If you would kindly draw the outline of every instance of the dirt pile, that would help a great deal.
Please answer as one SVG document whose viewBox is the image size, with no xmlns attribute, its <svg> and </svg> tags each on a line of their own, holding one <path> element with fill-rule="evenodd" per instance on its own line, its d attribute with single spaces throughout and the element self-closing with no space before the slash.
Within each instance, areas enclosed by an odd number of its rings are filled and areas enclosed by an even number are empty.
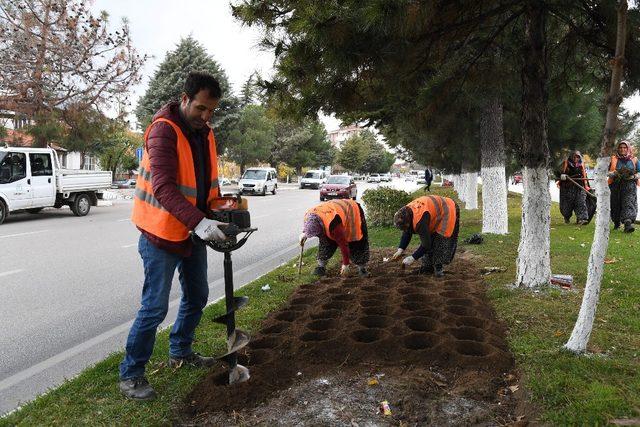
<svg viewBox="0 0 640 427">
<path fill-rule="evenodd" d="M 193 422 L 217 424 L 240 423 L 320 424 L 369 423 L 373 416 L 374 424 L 405 422 L 434 424 L 495 422 L 510 419 L 509 411 L 513 406 L 508 399 L 506 373 L 513 369 L 513 359 L 504 340 L 504 331 L 487 302 L 480 276 L 472 264 L 461 256 L 451 265 L 442 279 L 417 274 L 415 270 L 405 272 L 397 265 L 382 265 L 382 254 L 374 254 L 369 278 L 348 278 L 330 277 L 299 287 L 282 310 L 271 313 L 240 358 L 240 362 L 250 368 L 252 377 L 249 382 L 231 387 L 226 386 L 227 371 L 221 367 L 211 372 L 187 398 L 185 416 Z M 376 416 L 377 401 L 386 395 L 395 412 L 393 418 L 382 419 Z M 384 371 L 377 386 L 368 385 L 368 377 Z"/>
</svg>

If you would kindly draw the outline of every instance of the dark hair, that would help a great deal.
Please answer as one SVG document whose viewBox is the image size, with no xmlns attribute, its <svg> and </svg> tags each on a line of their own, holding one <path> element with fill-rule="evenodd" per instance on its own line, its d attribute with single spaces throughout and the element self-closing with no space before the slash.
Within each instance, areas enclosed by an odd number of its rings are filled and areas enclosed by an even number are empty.
<svg viewBox="0 0 640 427">
<path fill-rule="evenodd" d="M 189 99 L 193 99 L 197 93 L 203 90 L 207 90 L 211 98 L 220 99 L 222 95 L 222 91 L 219 83 L 217 79 L 207 72 L 191 71 L 188 75 L 184 85 L 184 91 Z"/>
</svg>

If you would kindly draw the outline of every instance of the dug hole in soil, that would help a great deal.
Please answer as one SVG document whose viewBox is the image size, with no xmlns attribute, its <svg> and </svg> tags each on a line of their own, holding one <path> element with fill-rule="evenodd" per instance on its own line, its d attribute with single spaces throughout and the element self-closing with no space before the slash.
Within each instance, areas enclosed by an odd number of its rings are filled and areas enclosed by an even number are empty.
<svg viewBox="0 0 640 427">
<path fill-rule="evenodd" d="M 397 264 L 382 264 L 382 252 L 374 252 L 369 266 L 371 275 L 367 278 L 351 278 L 329 277 L 299 287 L 281 310 L 271 313 L 251 342 L 239 355 L 239 362 L 250 368 L 251 378 L 247 383 L 227 386 L 228 371 L 223 365 L 213 369 L 185 400 L 181 423 L 203 425 L 424 425 L 495 425 L 523 421 L 518 414 L 520 402 L 513 358 L 505 341 L 505 329 L 497 320 L 487 300 L 479 271 L 464 253 L 459 253 L 442 278 L 417 274 L 417 268 L 405 271 Z M 392 415 L 382 414 L 381 401 L 387 401 Z"/>
</svg>

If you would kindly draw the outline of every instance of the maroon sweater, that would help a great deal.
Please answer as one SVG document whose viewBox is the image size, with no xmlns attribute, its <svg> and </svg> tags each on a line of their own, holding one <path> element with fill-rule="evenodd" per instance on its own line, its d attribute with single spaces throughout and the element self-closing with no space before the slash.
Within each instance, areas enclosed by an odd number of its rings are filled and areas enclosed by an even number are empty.
<svg viewBox="0 0 640 427">
<path fill-rule="evenodd" d="M 149 156 L 152 178 L 152 186 L 154 195 L 161 205 L 189 229 L 193 230 L 201 220 L 205 217 L 205 213 L 189 202 L 177 188 L 177 169 L 178 165 L 177 146 L 177 136 L 171 125 L 165 122 L 160 122 L 153 125 L 149 133 L 145 146 Z M 194 130 L 182 119 L 179 109 L 179 102 L 173 102 L 164 106 L 154 115 L 153 120 L 160 118 L 165 118 L 178 125 L 188 140 L 193 153 L 198 195 L 203 191 L 207 191 L 210 186 L 210 162 L 218 159 L 209 159 L 209 151 L 205 149 L 198 149 L 198 144 L 206 144 L 209 128 Z M 180 242 L 174 242 L 163 239 L 144 230 L 140 229 L 141 233 L 153 244 L 159 248 L 184 257 L 191 255 L 192 243 L 190 238 Z M 206 184 L 203 189 L 201 183 Z M 204 158 L 198 158 L 202 154 Z M 205 165 L 204 171 L 201 165 Z M 205 177 L 200 176 L 204 173 Z"/>
</svg>

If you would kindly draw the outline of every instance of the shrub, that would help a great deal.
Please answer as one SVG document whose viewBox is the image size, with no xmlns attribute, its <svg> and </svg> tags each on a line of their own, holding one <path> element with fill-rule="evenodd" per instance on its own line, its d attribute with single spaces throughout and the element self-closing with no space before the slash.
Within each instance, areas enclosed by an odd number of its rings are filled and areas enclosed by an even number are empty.
<svg viewBox="0 0 640 427">
<path fill-rule="evenodd" d="M 385 187 L 381 187 L 376 189 L 369 189 L 364 192 L 362 199 L 364 201 L 367 215 L 367 221 L 369 225 L 378 226 L 389 226 L 393 225 L 393 217 L 395 212 L 412 200 L 411 195 L 405 191 L 397 190 Z"/>
</svg>

